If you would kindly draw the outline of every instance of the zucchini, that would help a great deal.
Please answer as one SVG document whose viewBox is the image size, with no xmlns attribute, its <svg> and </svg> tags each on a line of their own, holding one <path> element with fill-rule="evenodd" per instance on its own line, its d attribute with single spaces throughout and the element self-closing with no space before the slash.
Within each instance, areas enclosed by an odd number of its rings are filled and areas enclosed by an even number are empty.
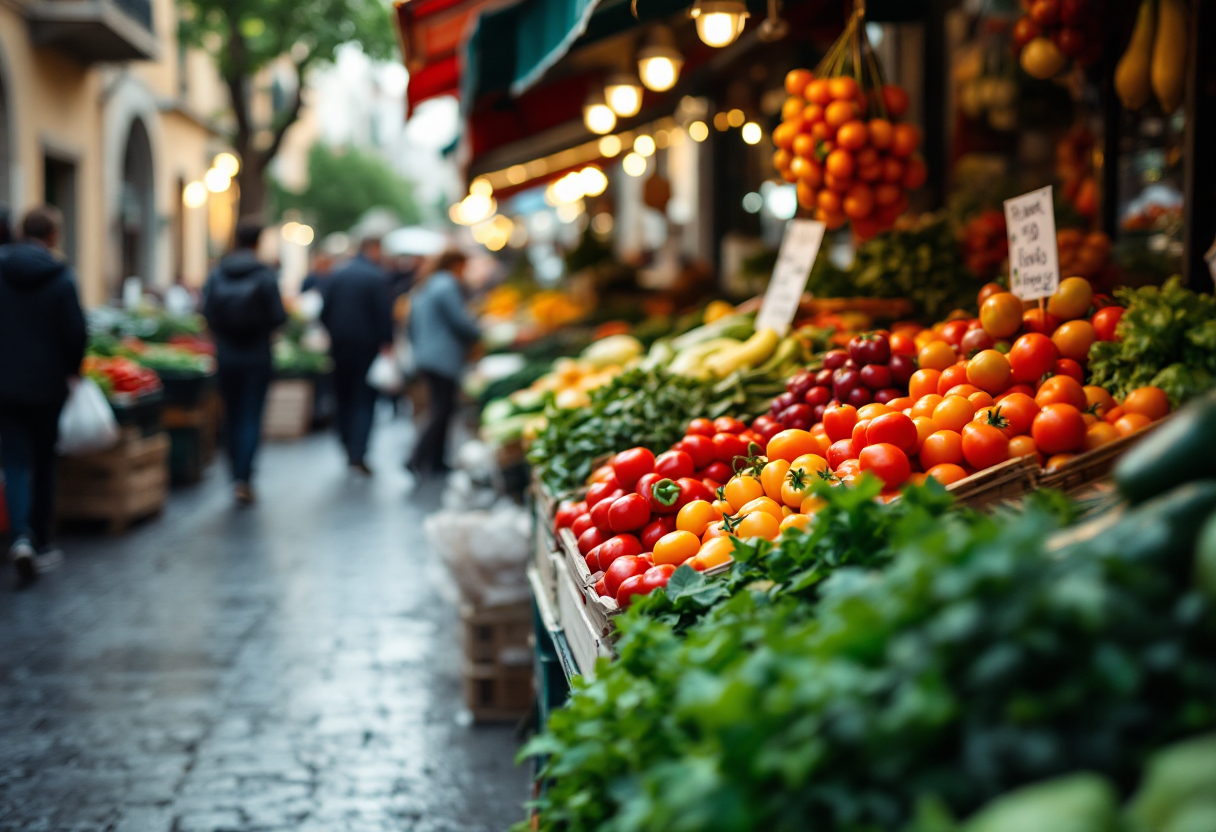
<svg viewBox="0 0 1216 832">
<path fill-rule="evenodd" d="M 1157 429 L 1125 454 L 1114 469 L 1114 477 L 1120 492 L 1132 503 L 1138 503 L 1190 481 L 1201 479 L 1216 479 L 1216 390 L 1187 405 L 1174 415 L 1168 423 Z"/>
</svg>

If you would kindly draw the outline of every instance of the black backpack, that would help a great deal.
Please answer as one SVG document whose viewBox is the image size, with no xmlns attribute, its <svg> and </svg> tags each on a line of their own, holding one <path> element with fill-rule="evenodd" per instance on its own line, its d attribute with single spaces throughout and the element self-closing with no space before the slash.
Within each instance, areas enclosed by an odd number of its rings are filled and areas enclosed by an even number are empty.
<svg viewBox="0 0 1216 832">
<path fill-rule="evenodd" d="M 222 274 L 213 284 L 206 300 L 205 315 L 212 329 L 218 333 L 234 340 L 249 340 L 265 334 L 271 329 L 270 310 L 262 280 L 255 274 L 236 278 Z"/>
</svg>

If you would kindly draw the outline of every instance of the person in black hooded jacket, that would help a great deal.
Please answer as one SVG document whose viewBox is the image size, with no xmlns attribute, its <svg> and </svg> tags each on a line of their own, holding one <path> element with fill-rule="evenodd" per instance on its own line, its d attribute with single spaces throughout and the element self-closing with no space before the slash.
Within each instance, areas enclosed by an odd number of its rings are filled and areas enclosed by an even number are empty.
<svg viewBox="0 0 1216 832">
<path fill-rule="evenodd" d="M 235 249 L 220 260 L 204 287 L 203 312 L 216 342 L 219 386 L 225 406 L 228 450 L 237 501 L 252 504 L 255 496 L 251 485 L 254 461 L 259 443 L 263 409 L 273 370 L 271 335 L 287 320 L 275 272 L 258 259 L 256 251 L 263 227 L 257 220 L 243 219 L 237 224 Z"/>
<path fill-rule="evenodd" d="M 13 543 L 9 553 L 20 578 L 28 580 L 61 557 L 50 546 L 55 488 L 55 448 L 58 438 L 59 417 L 69 391 L 69 380 L 78 375 L 87 339 L 85 322 L 71 268 L 54 254 L 62 221 L 59 211 L 51 206 L 31 210 L 22 221 L 23 242 L 0 246 L 0 451 Z"/>
</svg>

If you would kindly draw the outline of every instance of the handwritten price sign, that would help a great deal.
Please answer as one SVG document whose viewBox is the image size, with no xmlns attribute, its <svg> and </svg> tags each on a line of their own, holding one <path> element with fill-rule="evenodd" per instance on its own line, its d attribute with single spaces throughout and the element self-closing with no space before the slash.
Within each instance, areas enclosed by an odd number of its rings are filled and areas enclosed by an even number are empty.
<svg viewBox="0 0 1216 832">
<path fill-rule="evenodd" d="M 817 221 L 794 219 L 788 223 L 775 267 L 759 313 L 755 325 L 757 331 L 767 327 L 772 329 L 782 336 L 787 333 L 796 314 L 811 270 L 823 240 L 826 228 L 825 224 Z"/>
<path fill-rule="evenodd" d="M 1010 291 L 1022 300 L 1034 300 L 1053 295 L 1060 281 L 1052 186 L 1048 186 L 1004 202 L 1009 244 L 1010 278 Z"/>
</svg>

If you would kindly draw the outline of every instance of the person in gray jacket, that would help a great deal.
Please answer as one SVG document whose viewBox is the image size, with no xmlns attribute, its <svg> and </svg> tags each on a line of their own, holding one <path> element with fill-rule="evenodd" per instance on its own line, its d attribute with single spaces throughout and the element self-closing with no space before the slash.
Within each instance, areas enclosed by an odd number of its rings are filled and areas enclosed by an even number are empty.
<svg viewBox="0 0 1216 832">
<path fill-rule="evenodd" d="M 407 331 L 412 348 L 415 365 L 429 392 L 429 410 L 425 427 L 419 435 L 407 468 L 417 475 L 444 474 L 448 469 L 445 459 L 448 430 L 455 410 L 460 378 L 469 348 L 480 340 L 480 330 L 466 308 L 462 288 L 466 258 L 461 252 L 449 252 L 440 256 L 429 276 L 422 279 L 412 292 Z"/>
</svg>

